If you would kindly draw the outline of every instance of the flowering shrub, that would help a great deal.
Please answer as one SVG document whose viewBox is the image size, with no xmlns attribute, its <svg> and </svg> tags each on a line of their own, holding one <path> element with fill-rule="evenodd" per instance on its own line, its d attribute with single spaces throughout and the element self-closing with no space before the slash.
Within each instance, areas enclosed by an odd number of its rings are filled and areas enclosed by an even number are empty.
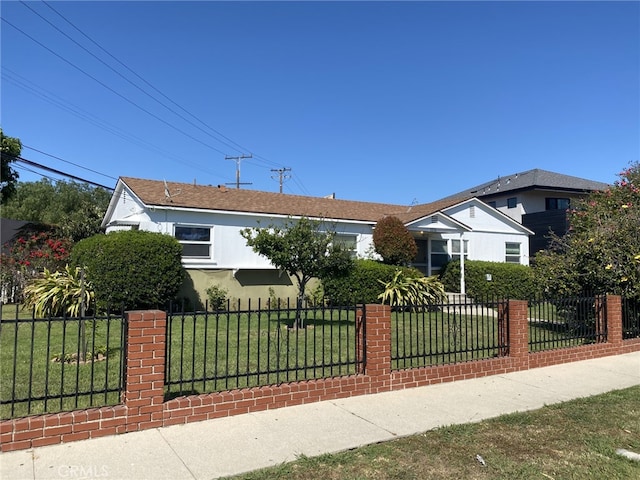
<svg viewBox="0 0 640 480">
<path fill-rule="evenodd" d="M 63 238 L 59 238 L 51 231 L 33 231 L 19 236 L 9 243 L 4 245 L 1 258 L 2 266 L 2 273 L 0 277 L 3 301 L 16 302 L 21 301 L 23 288 L 30 279 L 37 277 L 46 269 L 50 271 L 57 271 L 63 269 L 68 260 L 72 244 L 70 240 Z"/>
<path fill-rule="evenodd" d="M 574 293 L 580 290 L 587 290 L 603 293 L 622 294 L 640 298 L 640 164 L 636 163 L 619 174 L 619 180 L 606 190 L 594 193 L 569 212 L 569 232 L 563 237 L 553 237 L 552 248 L 537 255 L 534 264 L 538 281 L 552 291 L 560 293 Z"/>
</svg>

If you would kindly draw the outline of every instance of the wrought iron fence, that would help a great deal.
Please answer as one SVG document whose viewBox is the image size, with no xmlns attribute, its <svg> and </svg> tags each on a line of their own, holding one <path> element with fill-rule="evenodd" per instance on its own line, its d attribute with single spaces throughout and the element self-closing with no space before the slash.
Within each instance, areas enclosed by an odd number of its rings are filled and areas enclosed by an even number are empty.
<svg viewBox="0 0 640 480">
<path fill-rule="evenodd" d="M 435 305 L 413 306 L 393 309 L 391 323 L 392 369 L 399 369 L 455 363 L 495 357 L 508 351 L 507 323 L 506 318 L 499 322 L 498 310 L 501 300 L 488 298 L 472 300 L 463 295 L 456 295 L 447 302 Z"/>
<path fill-rule="evenodd" d="M 636 298 L 624 297 L 623 295 L 622 300 L 622 311 L 623 319 L 622 317 L 623 331 L 623 339 L 640 338 L 640 299 Z"/>
<path fill-rule="evenodd" d="M 174 313 L 171 307 L 168 313 L 166 351 L 165 386 L 167 398 L 188 394 L 215 392 L 247 387 L 262 386 L 294 381 L 354 374 L 364 360 L 358 355 L 360 338 L 356 330 L 357 307 L 298 306 L 288 300 L 262 303 L 227 303 L 225 310 Z"/>
<path fill-rule="evenodd" d="M 35 318 L 31 313 L 21 311 L 18 305 L 4 305 L 0 303 L 0 418 L 4 419 L 36 414 L 57 412 L 83 408 L 119 404 L 123 381 L 125 324 L 123 313 L 77 318 Z"/>
<path fill-rule="evenodd" d="M 529 300 L 529 351 L 535 351 L 556 349 L 595 343 L 607 342 L 606 306 L 606 297 L 584 294 L 576 297 L 540 297 Z"/>
</svg>

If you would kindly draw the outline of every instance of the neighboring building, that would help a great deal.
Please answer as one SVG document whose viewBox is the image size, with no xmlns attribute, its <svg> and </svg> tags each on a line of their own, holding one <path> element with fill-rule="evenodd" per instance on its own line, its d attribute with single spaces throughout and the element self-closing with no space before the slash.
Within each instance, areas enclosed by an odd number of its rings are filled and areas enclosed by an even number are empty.
<svg viewBox="0 0 640 480">
<path fill-rule="evenodd" d="M 512 218 L 533 232 L 529 246 L 529 256 L 533 257 L 536 252 L 547 247 L 550 230 L 561 236 L 568 230 L 567 210 L 573 205 L 593 192 L 609 188 L 608 184 L 538 169 L 502 177 L 447 197 L 446 200 L 478 198 Z"/>
<path fill-rule="evenodd" d="M 189 274 L 193 287 L 203 300 L 205 288 L 217 283 L 229 289 L 229 296 L 243 298 L 268 295 L 272 287 L 278 296 L 291 296 L 296 292 L 288 276 L 276 270 L 267 259 L 253 252 L 239 232 L 244 228 L 270 225 L 292 218 L 308 217 L 324 220 L 337 234 L 339 240 L 350 247 L 355 257 L 365 258 L 373 254 L 373 230 L 378 220 L 385 216 L 396 216 L 403 221 L 416 240 L 419 252 L 413 264 L 427 275 L 437 274 L 450 258 L 459 258 L 463 250 L 465 259 L 529 264 L 529 236 L 532 232 L 513 219 L 476 198 L 451 199 L 415 206 L 395 205 L 321 198 L 228 188 L 223 186 L 207 186 L 129 178 L 119 178 L 102 225 L 106 232 L 125 229 L 139 229 L 172 235 L 183 244 L 183 263 Z M 464 292 L 464 274 L 460 289 Z"/>
</svg>

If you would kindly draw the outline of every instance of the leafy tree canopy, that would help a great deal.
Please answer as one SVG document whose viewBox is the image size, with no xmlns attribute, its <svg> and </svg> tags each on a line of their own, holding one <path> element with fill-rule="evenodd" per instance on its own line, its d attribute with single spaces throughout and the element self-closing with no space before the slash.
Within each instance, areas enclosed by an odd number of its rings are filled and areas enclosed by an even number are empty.
<svg viewBox="0 0 640 480">
<path fill-rule="evenodd" d="M 89 237 L 100 232 L 100 226 L 112 195 L 104 188 L 95 188 L 83 183 L 58 181 L 54 183 L 46 179 L 35 182 L 18 182 L 15 194 L 3 207 L 3 217 L 18 220 L 22 220 L 57 226 L 60 235 L 76 241 Z"/>
<path fill-rule="evenodd" d="M 640 298 L 640 165 L 636 162 L 619 174 L 619 180 L 606 190 L 593 193 L 585 200 L 568 212 L 570 229 L 564 237 L 552 236 L 552 247 L 535 255 L 534 269 L 538 282 L 544 285 L 551 291 L 562 293 L 574 293 L 581 290 L 587 290 L 599 293 L 623 294 Z"/>
<path fill-rule="evenodd" d="M 255 252 L 268 258 L 275 267 L 285 271 L 297 280 L 300 299 L 304 298 L 307 283 L 313 278 L 320 278 L 327 275 L 338 274 L 348 271 L 352 266 L 352 260 L 348 251 L 339 244 L 334 242 L 335 230 L 324 228 L 323 222 L 312 220 L 304 217 L 297 221 L 290 219 L 281 226 L 277 225 L 271 225 L 265 228 L 247 228 L 241 231 L 241 235 L 246 239 L 247 243 Z"/>
<path fill-rule="evenodd" d="M 20 140 L 16 138 L 6 136 L 0 127 L 0 145 L 1 159 L 0 182 L 0 202 L 3 206 L 15 193 L 19 174 L 11 167 L 11 163 L 15 161 L 20 156 L 22 147 Z"/>
<path fill-rule="evenodd" d="M 405 266 L 409 264 L 415 257 L 417 253 L 417 246 L 415 240 L 402 221 L 396 217 L 392 216 L 386 216 L 378 221 L 374 230 L 373 239 L 375 250 L 383 259 L 384 263 L 392 265 Z"/>
</svg>

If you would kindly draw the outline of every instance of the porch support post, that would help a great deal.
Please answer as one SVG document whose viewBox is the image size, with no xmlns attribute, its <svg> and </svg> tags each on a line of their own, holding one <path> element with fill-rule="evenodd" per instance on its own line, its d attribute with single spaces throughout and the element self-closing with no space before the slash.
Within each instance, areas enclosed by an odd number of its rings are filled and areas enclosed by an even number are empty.
<svg viewBox="0 0 640 480">
<path fill-rule="evenodd" d="M 464 232 L 461 232 L 460 235 L 460 292 L 462 296 L 466 293 L 465 280 L 465 261 L 464 256 L 465 258 L 464 239 Z"/>
</svg>

